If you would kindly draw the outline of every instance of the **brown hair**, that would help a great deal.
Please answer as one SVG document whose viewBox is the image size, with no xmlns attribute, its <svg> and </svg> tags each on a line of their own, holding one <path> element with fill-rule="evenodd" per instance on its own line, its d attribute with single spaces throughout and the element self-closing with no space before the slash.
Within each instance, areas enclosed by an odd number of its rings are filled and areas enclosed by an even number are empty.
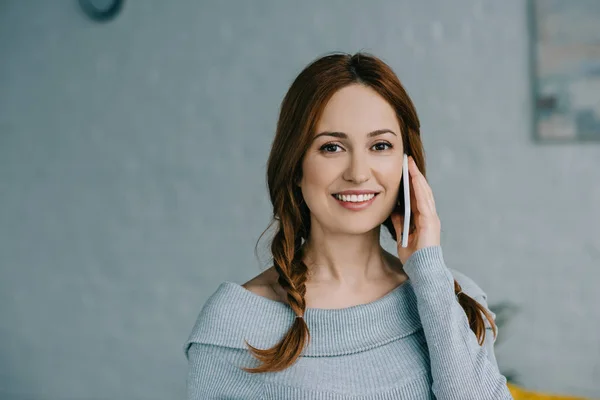
<svg viewBox="0 0 600 400">
<path fill-rule="evenodd" d="M 425 175 L 424 151 L 420 136 L 420 124 L 414 105 L 396 75 L 386 63 L 370 54 L 358 53 L 353 55 L 333 53 L 313 61 L 296 78 L 282 101 L 279 118 L 267 165 L 267 179 L 270 197 L 273 207 L 273 220 L 271 225 L 276 224 L 276 231 L 271 244 L 274 268 L 278 273 L 278 283 L 287 293 L 288 303 L 297 316 L 303 316 L 306 307 L 305 298 L 308 268 L 302 260 L 302 247 L 310 232 L 310 212 L 303 200 L 300 188 L 296 184 L 302 176 L 301 166 L 304 155 L 310 144 L 318 121 L 328 101 L 336 91 L 350 84 L 363 84 L 375 90 L 391 105 L 396 112 L 401 130 L 405 153 L 412 156 L 421 172 Z M 310 336 L 308 327 L 303 318 L 296 318 L 283 339 L 270 349 L 258 349 L 245 342 L 252 354 L 263 364 L 256 368 L 242 368 L 249 373 L 281 371 L 292 365 L 300 355 Z M 454 290 L 473 330 L 481 345 L 485 338 L 485 327 L 481 312 L 486 316 L 496 335 L 496 328 L 492 318 L 483 306 L 461 291 L 461 287 L 455 279 Z M 392 222 L 389 217 L 383 223 L 393 238 L 397 240 Z M 415 230 L 414 222 L 411 218 L 411 232 Z M 400 210 L 405 209 L 401 198 Z M 403 192 L 402 182 L 399 193 Z"/>
</svg>

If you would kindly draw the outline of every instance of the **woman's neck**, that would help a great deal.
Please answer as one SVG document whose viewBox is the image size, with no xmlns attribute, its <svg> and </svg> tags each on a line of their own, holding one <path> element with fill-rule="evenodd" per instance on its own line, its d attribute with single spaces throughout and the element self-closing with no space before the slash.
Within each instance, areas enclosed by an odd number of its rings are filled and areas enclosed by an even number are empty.
<svg viewBox="0 0 600 400">
<path fill-rule="evenodd" d="M 397 275 L 401 267 L 391 254 L 387 253 L 380 245 L 379 228 L 362 235 L 347 235 L 317 234 L 305 242 L 303 249 L 303 260 L 307 266 L 309 271 L 307 282 L 314 285 L 325 285 L 335 288 L 361 288 Z"/>
</svg>

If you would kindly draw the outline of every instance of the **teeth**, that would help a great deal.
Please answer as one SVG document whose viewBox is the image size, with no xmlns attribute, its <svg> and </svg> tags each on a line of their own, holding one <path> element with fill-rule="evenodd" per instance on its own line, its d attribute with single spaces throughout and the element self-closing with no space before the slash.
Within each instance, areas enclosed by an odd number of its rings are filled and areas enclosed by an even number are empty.
<svg viewBox="0 0 600 400">
<path fill-rule="evenodd" d="M 363 202 L 371 200 L 375 195 L 373 192 L 372 194 L 350 195 L 344 195 L 334 194 L 335 197 L 340 200 L 346 202 Z"/>
</svg>

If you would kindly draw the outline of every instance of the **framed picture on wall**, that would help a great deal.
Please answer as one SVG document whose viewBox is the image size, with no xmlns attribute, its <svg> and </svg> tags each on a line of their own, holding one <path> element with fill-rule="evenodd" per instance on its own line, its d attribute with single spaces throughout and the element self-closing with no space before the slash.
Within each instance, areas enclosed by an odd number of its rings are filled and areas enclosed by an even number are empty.
<svg viewBox="0 0 600 400">
<path fill-rule="evenodd" d="M 600 140 L 600 0 L 529 0 L 529 13 L 532 43 L 532 74 L 535 117 L 534 136 L 537 141 L 552 142 Z"/>
</svg>

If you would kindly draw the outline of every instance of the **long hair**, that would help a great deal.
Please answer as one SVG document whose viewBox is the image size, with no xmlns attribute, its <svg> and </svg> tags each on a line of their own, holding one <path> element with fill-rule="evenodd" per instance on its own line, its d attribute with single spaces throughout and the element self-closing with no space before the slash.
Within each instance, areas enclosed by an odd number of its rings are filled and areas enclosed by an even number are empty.
<svg viewBox="0 0 600 400">
<path fill-rule="evenodd" d="M 398 78 L 389 66 L 381 60 L 369 54 L 359 53 L 353 55 L 334 53 L 315 60 L 304 69 L 296 78 L 282 101 L 278 122 L 267 165 L 267 182 L 273 210 L 273 219 L 270 225 L 276 225 L 276 231 L 271 244 L 273 265 L 278 274 L 278 283 L 287 293 L 288 304 L 297 316 L 302 317 L 306 308 L 305 297 L 308 268 L 302 260 L 303 243 L 307 240 L 310 232 L 310 212 L 303 200 L 301 191 L 297 184 L 302 176 L 301 167 L 304 155 L 310 144 L 318 122 L 327 103 L 334 93 L 347 85 L 362 84 L 372 88 L 390 104 L 396 113 L 401 131 L 405 153 L 412 156 L 420 171 L 425 175 L 424 151 L 420 135 L 420 124 L 414 105 Z M 252 355 L 263 363 L 255 368 L 242 368 L 248 372 L 256 373 L 281 371 L 292 365 L 300 355 L 311 336 L 304 318 L 296 318 L 282 340 L 270 349 L 257 349 L 246 342 Z M 482 305 L 461 291 L 461 287 L 455 279 L 454 291 L 481 346 L 485 338 L 485 326 L 481 311 L 486 316 L 496 335 L 496 328 L 492 318 Z M 396 242 L 397 237 L 390 217 L 383 224 Z M 411 233 L 416 228 L 412 219 L 410 226 Z M 400 204 L 399 210 L 403 213 L 404 205 Z M 399 193 L 403 192 L 402 182 Z"/>
</svg>

